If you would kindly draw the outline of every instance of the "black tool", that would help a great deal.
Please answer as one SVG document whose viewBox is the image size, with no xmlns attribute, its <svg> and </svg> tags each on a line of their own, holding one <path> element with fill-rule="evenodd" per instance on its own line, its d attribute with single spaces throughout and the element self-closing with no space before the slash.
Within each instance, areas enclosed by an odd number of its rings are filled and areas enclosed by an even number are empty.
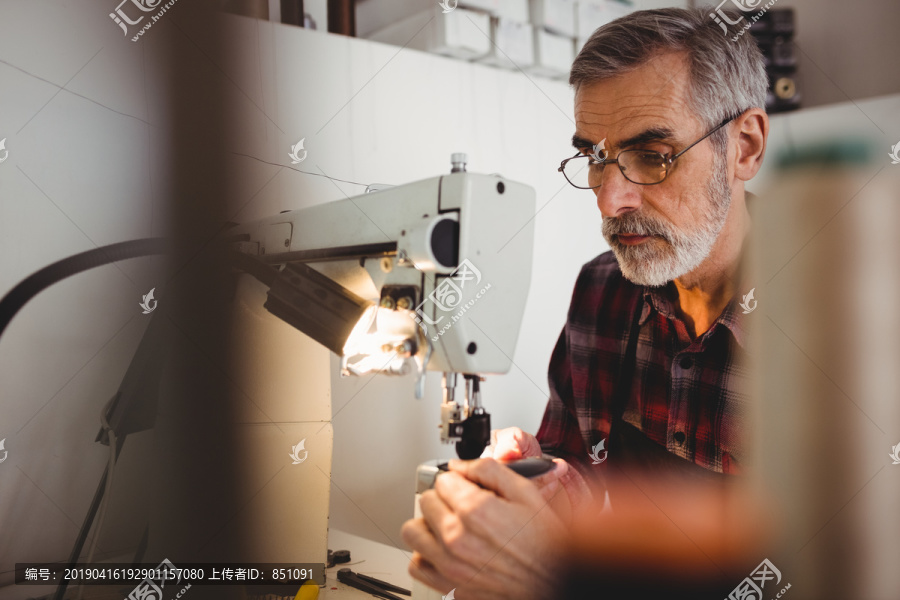
<svg viewBox="0 0 900 600">
<path fill-rule="evenodd" d="M 548 472 L 555 468 L 555 463 L 548 458 L 540 458 L 530 457 L 511 461 L 503 464 L 520 475 L 527 478 L 532 478 Z M 448 463 L 441 463 L 436 466 L 441 471 L 449 471 Z"/>
<path fill-rule="evenodd" d="M 340 568 L 337 575 L 338 580 L 345 584 L 383 599 L 388 600 L 403 600 L 403 599 L 389 592 L 396 592 L 410 597 L 411 592 L 405 589 L 371 577 L 355 573 L 350 568 Z"/>
<path fill-rule="evenodd" d="M 555 468 L 555 464 L 551 459 L 540 457 L 542 458 L 528 458 L 520 459 L 506 463 L 506 466 L 523 477 L 530 478 L 538 476 L 548 472 Z"/>
</svg>

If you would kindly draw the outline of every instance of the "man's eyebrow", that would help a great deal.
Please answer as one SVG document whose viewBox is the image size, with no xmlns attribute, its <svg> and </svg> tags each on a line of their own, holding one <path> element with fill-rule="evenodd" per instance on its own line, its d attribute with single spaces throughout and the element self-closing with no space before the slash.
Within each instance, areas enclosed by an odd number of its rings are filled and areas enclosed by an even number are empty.
<svg viewBox="0 0 900 600">
<path fill-rule="evenodd" d="M 637 134 L 621 142 L 618 146 L 624 148 L 654 141 L 660 141 L 674 138 L 674 131 L 666 127 L 652 127 Z M 595 144 L 589 140 L 582 138 L 576 134 L 572 138 L 572 144 L 575 149 L 592 148 Z"/>
<path fill-rule="evenodd" d="M 671 139 L 675 136 L 674 131 L 666 127 L 652 127 L 627 139 L 622 141 L 619 145 L 620 148 L 625 148 L 654 141 L 659 141 Z"/>
<path fill-rule="evenodd" d="M 580 137 L 577 134 L 572 136 L 572 144 L 575 149 L 580 150 L 584 148 L 592 148 L 594 145 L 594 143 L 590 141 Z"/>
</svg>

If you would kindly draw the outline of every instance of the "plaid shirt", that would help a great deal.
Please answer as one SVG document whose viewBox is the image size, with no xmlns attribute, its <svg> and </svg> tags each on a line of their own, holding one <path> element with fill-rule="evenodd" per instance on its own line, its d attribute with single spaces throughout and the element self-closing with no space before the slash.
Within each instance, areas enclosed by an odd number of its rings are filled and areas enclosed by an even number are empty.
<svg viewBox="0 0 900 600">
<path fill-rule="evenodd" d="M 607 460 L 593 466 L 588 449 L 609 438 L 613 396 L 624 361 L 627 339 L 638 300 L 642 311 L 631 393 L 624 407 L 623 419 L 665 450 L 710 471 L 729 474 L 739 473 L 748 456 L 745 440 L 748 424 L 748 370 L 745 365 L 746 337 L 738 305 L 740 289 L 706 333 L 691 341 L 684 322 L 676 315 L 677 290 L 672 282 L 657 288 L 635 285 L 625 279 L 611 250 L 586 263 L 578 276 L 566 322 L 553 352 L 549 367 L 550 398 L 537 436 L 544 452 L 564 459 L 588 472 L 601 471 L 608 465 Z"/>
</svg>

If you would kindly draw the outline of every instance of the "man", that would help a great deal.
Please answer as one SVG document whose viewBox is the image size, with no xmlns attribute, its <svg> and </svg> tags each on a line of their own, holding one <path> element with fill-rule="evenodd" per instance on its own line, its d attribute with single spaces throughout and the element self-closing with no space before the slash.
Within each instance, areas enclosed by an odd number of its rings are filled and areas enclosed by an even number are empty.
<svg viewBox="0 0 900 600">
<path fill-rule="evenodd" d="M 761 167 L 769 130 L 764 101 L 768 84 L 761 54 L 750 35 L 731 42 L 705 11 L 667 9 L 636 12 L 596 30 L 572 65 L 570 80 L 575 89 L 575 155 L 559 168 L 572 185 L 593 191 L 603 218 L 603 234 L 612 249 L 584 265 L 576 283 L 567 321 L 549 362 L 550 399 L 537 438 L 514 428 L 496 432 L 486 460 L 455 464 L 422 499 L 423 518 L 406 523 L 403 538 L 416 551 L 409 572 L 437 589 L 456 589 L 459 599 L 554 597 L 553 544 L 565 531 L 561 517 L 542 506 L 561 488 L 575 508 L 591 499 L 585 480 L 613 469 L 646 468 L 707 478 L 742 472 L 746 465 L 742 355 L 747 351 L 737 303 L 746 290 L 740 278 L 741 251 L 750 227 L 744 185 Z M 557 469 L 536 483 L 518 477 L 496 461 L 544 454 L 556 456 Z"/>
</svg>

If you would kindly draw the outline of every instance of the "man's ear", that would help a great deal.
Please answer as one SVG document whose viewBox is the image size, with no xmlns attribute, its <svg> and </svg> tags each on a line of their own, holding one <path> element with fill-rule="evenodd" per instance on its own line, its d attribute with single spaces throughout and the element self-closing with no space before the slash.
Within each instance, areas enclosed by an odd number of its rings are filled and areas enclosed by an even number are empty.
<svg viewBox="0 0 900 600">
<path fill-rule="evenodd" d="M 747 181 L 753 178 L 762 166 L 765 152 L 769 127 L 768 117 L 764 110 L 757 108 L 751 108 L 735 120 L 735 126 L 738 132 L 737 147 L 735 167 L 735 177 L 740 180 Z"/>
</svg>

